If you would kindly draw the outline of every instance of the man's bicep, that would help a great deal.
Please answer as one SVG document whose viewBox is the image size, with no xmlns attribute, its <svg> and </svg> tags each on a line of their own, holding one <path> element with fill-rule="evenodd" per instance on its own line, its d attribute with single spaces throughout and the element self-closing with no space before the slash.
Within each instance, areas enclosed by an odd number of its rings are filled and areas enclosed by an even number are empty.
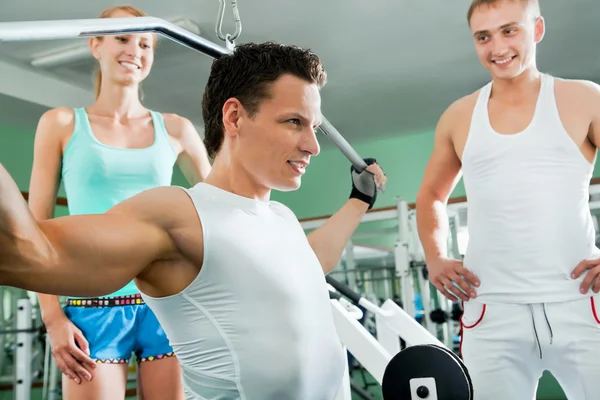
<svg viewBox="0 0 600 400">
<path fill-rule="evenodd" d="M 61 294 L 75 296 L 96 296 L 105 295 L 122 288 L 153 262 L 167 256 L 174 248 L 168 233 L 156 225 L 131 217 L 114 213 L 97 215 L 84 215 L 64 217 L 40 222 L 39 226 L 47 241 L 46 263 L 45 268 L 40 268 L 39 273 L 56 282 L 52 289 L 54 294 Z"/>
<path fill-rule="evenodd" d="M 423 178 L 419 194 L 424 195 L 431 196 L 439 200 L 446 200 L 456 185 L 460 177 L 461 163 L 454 146 L 451 135 L 452 123 L 449 115 L 444 115 L 440 120 L 437 127 L 434 142 L 434 148 L 426 167 Z"/>
</svg>

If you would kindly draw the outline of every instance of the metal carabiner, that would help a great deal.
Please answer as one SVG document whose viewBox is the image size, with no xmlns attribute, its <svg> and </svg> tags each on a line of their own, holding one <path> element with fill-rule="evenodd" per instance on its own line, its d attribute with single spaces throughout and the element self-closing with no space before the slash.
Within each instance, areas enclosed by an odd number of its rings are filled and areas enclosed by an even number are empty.
<svg viewBox="0 0 600 400">
<path fill-rule="evenodd" d="M 225 9 L 225 0 L 219 0 L 219 8 L 218 17 L 215 30 L 216 33 L 219 38 L 227 43 L 232 42 L 239 37 L 242 31 L 242 26 L 239 11 L 237 5 L 237 0 L 231 0 L 231 4 L 235 23 L 236 28 L 232 35 L 228 34 L 223 34 L 222 27 L 224 17 Z"/>
</svg>

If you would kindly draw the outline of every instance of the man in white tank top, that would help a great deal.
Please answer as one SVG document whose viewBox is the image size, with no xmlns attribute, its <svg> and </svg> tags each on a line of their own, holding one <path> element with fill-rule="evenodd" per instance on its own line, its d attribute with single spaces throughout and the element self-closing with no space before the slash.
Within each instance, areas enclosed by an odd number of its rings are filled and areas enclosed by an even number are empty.
<svg viewBox="0 0 600 400">
<path fill-rule="evenodd" d="M 491 82 L 475 92 L 453 103 L 442 115 L 437 127 L 433 153 L 427 167 L 417 201 L 418 230 L 425 253 L 430 280 L 443 295 L 454 301 L 463 300 L 461 353 L 473 379 L 476 400 L 530 400 L 535 398 L 538 382 L 544 370 L 551 371 L 569 399 L 594 399 L 600 396 L 600 306 L 599 290 L 600 252 L 595 245 L 595 234 L 589 207 L 589 187 L 600 137 L 600 86 L 590 82 L 559 79 L 539 72 L 536 67 L 536 45 L 543 39 L 545 26 L 536 0 L 474 0 L 467 16 L 479 58 L 492 77 Z M 468 205 L 469 244 L 463 262 L 447 258 L 448 221 L 444 206 L 463 172 Z"/>
<path fill-rule="evenodd" d="M 0 164 L 0 285 L 15 286 L 41 293 L 89 297 L 111 293 L 133 279 L 164 328 L 181 364 L 187 399 L 234 400 L 334 400 L 340 388 L 346 360 L 335 328 L 324 274 L 335 268 L 349 239 L 367 210 L 375 203 L 378 187 L 387 181 L 382 170 L 373 159 L 366 159 L 369 168 L 359 173 L 351 167 L 351 191 L 348 202 L 320 228 L 306 235 L 294 214 L 284 205 L 269 200 L 271 190 L 295 191 L 312 157 L 318 155 L 317 127 L 321 122 L 320 91 L 327 77 L 319 58 L 309 51 L 271 43 L 238 45 L 234 53 L 214 60 L 203 100 L 206 148 L 214 162 L 208 178 L 191 189 L 165 187 L 148 190 L 118 205 L 104 215 L 81 215 L 35 222 L 18 188 Z"/>
</svg>

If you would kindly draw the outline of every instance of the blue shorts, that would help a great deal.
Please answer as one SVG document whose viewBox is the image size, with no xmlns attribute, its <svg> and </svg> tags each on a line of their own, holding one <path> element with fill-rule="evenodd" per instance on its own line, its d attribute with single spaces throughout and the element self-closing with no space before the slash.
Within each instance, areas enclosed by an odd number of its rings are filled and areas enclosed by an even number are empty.
<svg viewBox="0 0 600 400">
<path fill-rule="evenodd" d="M 98 363 L 128 363 L 133 352 L 139 362 L 151 361 L 173 356 L 173 350 L 165 333 L 154 314 L 142 300 L 140 295 L 131 295 L 108 298 L 80 299 L 68 299 L 64 310 L 67 318 L 75 324 L 82 332 L 89 344 L 90 350 L 90 357 Z"/>
</svg>

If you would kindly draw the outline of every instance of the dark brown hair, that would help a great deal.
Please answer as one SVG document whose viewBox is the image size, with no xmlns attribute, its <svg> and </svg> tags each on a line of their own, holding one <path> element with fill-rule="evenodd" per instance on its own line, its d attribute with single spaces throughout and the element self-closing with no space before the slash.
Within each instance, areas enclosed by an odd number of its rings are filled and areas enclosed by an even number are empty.
<svg viewBox="0 0 600 400">
<path fill-rule="evenodd" d="M 209 156 L 213 159 L 220 149 L 224 139 L 224 132 L 222 108 L 226 101 L 235 97 L 242 105 L 251 117 L 258 112 L 261 102 L 270 96 L 270 86 L 284 74 L 290 74 L 305 80 L 310 83 L 316 83 L 320 88 L 325 85 L 327 77 L 326 72 L 320 60 L 313 52 L 290 45 L 284 45 L 272 42 L 260 43 L 262 44 L 251 43 L 238 45 L 232 54 L 228 54 L 220 57 L 213 62 L 210 74 L 202 100 L 202 111 L 205 127 L 204 142 Z"/>
</svg>

